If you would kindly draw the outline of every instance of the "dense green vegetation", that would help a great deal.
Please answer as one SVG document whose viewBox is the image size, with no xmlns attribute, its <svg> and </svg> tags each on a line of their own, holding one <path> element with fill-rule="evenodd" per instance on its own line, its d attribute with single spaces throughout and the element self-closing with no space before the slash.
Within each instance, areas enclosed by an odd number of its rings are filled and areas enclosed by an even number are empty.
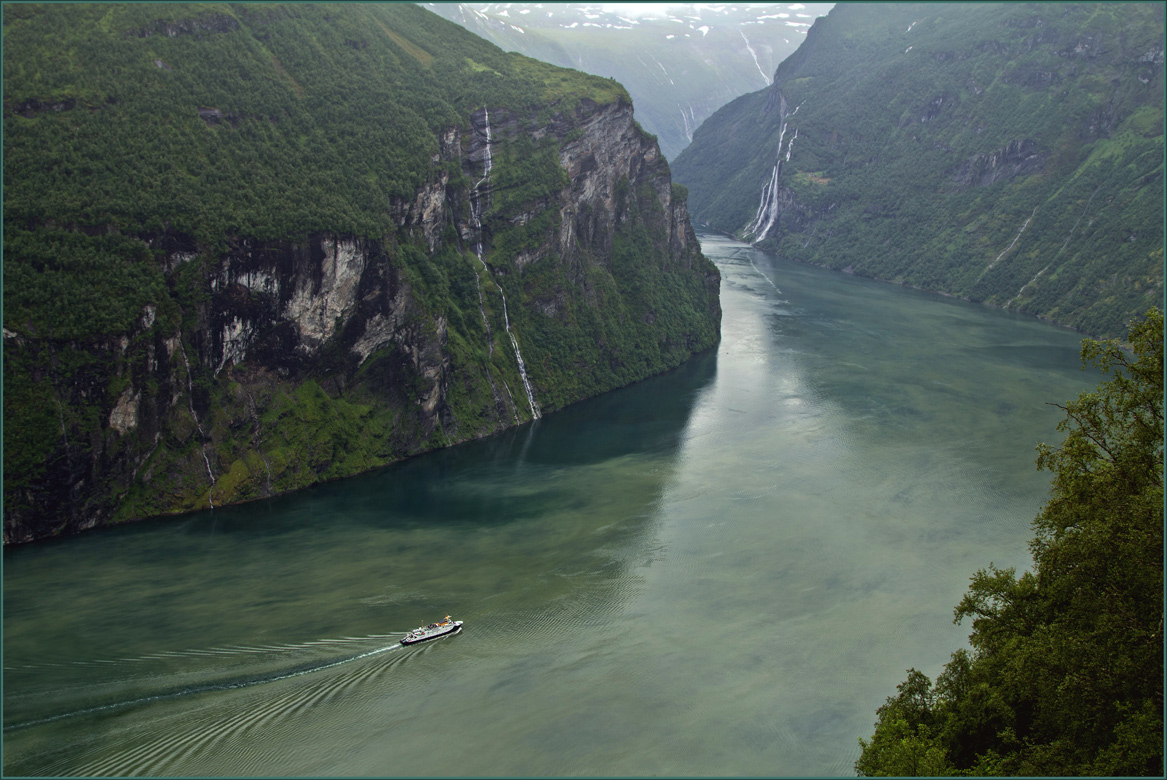
<svg viewBox="0 0 1167 780">
<path fill-rule="evenodd" d="M 739 236 L 758 211 L 761 191 L 781 155 L 781 212 L 776 226 L 760 244 L 787 257 L 1037 314 L 1097 336 L 1121 336 L 1127 321 L 1163 296 L 1163 8 L 1152 4 L 888 4 L 846 3 L 815 23 L 802 47 L 779 67 L 774 88 L 740 97 L 706 121 L 674 164 L 675 177 L 690 188 L 693 218 Z M 784 100 L 787 132 L 778 152 Z"/>
<path fill-rule="evenodd" d="M 1067 416 L 1058 427 L 1068 433 L 1060 447 L 1039 446 L 1038 467 L 1053 472 L 1051 498 L 1034 522 L 1034 570 L 1020 575 L 991 567 L 978 573 L 955 612 L 956 620 L 972 619 L 971 650 L 957 650 L 934 683 L 915 669 L 880 709 L 872 740 L 863 740 L 856 771 L 866 776 L 1081 776 L 1163 776 L 1163 315 L 1154 308 L 1128 333 L 1134 358 L 1113 341 L 1085 341 L 1081 356 L 1113 376 L 1098 388 L 1063 406 Z"/>
<path fill-rule="evenodd" d="M 598 102 L 629 101 L 626 92 L 614 82 L 511 55 L 409 4 L 359 5 L 51 5 L 6 6 L 4 15 L 5 211 L 9 223 L 55 223 L 139 233 L 169 229 L 212 245 L 229 234 L 285 238 L 322 229 L 375 236 L 397 228 L 390 215 L 393 198 L 409 198 L 428 178 L 439 131 L 465 123 L 465 113 L 484 105 L 563 112 L 582 96 Z M 171 36 L 162 31 L 167 26 L 184 32 Z"/>
<path fill-rule="evenodd" d="M 547 411 L 674 366 L 717 338 L 716 272 L 694 247 L 681 258 L 669 257 L 661 206 L 637 199 L 618 235 L 646 235 L 630 263 L 647 276 L 640 290 L 604 247 L 575 243 L 573 258 L 561 258 L 553 248 L 570 184 L 559 151 L 590 112 L 631 112 L 629 94 L 617 83 L 503 51 L 413 4 L 166 4 L 16 4 L 3 7 L 4 115 L 5 539 L 26 538 L 121 520 L 260 497 L 360 471 L 530 419 L 514 351 L 505 332 L 500 285 L 540 403 Z M 492 114 L 494 163 L 482 215 L 485 272 L 469 239 L 472 191 L 483 174 L 479 120 L 485 107 Z M 323 265 L 341 243 L 360 256 L 351 289 Z M 577 382 L 580 365 L 629 365 Z M 342 299 L 350 302 L 328 323 L 315 315 Z M 678 317 L 643 316 L 675 299 Z M 302 322 L 315 323 L 320 343 L 303 341 Z M 323 298 L 308 305 L 291 294 L 317 290 Z M 548 291 L 565 305 L 546 306 Z"/>
</svg>

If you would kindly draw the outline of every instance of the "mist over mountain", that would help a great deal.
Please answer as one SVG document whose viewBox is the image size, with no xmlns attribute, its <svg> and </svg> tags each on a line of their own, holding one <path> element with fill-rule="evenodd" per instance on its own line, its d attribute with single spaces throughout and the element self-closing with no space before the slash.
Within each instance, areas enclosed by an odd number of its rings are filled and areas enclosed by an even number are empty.
<svg viewBox="0 0 1167 780">
<path fill-rule="evenodd" d="M 999 4 L 838 4 L 811 28 L 803 45 L 777 68 L 773 85 L 735 99 L 702 123 L 689 147 L 674 160 L 674 176 L 688 187 L 694 219 L 794 259 L 1031 313 L 1099 336 L 1123 336 L 1126 322 L 1163 298 L 1163 6 L 1137 3 Z"/>
<path fill-rule="evenodd" d="M 769 85 L 776 66 L 799 47 L 812 23 L 832 7 L 832 3 L 744 3 L 722 4 L 667 3 L 423 3 L 425 7 L 501 47 L 552 63 L 615 79 L 629 90 L 641 126 L 658 136 L 662 151 L 671 161 L 691 142 L 694 131 L 714 110 L 741 94 Z"/>
</svg>

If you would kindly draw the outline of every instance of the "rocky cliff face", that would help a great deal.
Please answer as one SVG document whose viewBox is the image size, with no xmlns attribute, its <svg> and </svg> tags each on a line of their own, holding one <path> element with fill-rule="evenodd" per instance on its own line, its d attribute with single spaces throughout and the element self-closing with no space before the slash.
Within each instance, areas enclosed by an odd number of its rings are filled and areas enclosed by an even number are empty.
<svg viewBox="0 0 1167 780">
<path fill-rule="evenodd" d="M 607 331 L 577 324 L 581 318 L 651 318 L 658 314 L 629 299 L 613 310 L 621 292 L 611 270 L 614 249 L 632 228 L 644 232 L 654 249 L 640 258 L 643 268 L 694 280 L 696 314 L 683 327 L 685 356 L 714 343 L 719 319 L 717 270 L 700 255 L 683 200 L 674 199 L 670 174 L 655 142 L 638 129 L 627 101 L 602 105 L 586 101 L 542 124 L 503 108 L 475 110 L 464 125 L 441 132 L 430 178 L 412 197 L 396 199 L 392 212 L 398 230 L 376 239 L 325 232 L 297 241 L 232 236 L 215 252 L 182 235 L 165 231 L 141 237 L 162 259 L 173 299 L 146 306 L 133 329 L 112 340 L 67 342 L 4 331 L 7 363 L 50 397 L 43 418 L 58 428 L 49 456 L 6 499 L 4 541 L 20 542 L 116 522 L 270 496 L 322 480 L 346 476 L 420 452 L 498 431 L 580 398 L 670 367 L 682 356 L 673 353 L 597 386 L 557 388 L 556 382 L 581 368 L 577 354 L 567 361 L 536 334 L 570 326 L 581 338 L 604 338 Z M 563 187 L 491 212 L 496 182 L 506 169 L 505 148 L 552 150 Z M 635 362 L 633 345 L 610 344 L 592 357 L 598 362 Z M 438 293 L 445 285 L 459 287 L 448 304 Z M 526 357 L 527 376 L 520 376 L 518 356 Z M 524 381 L 538 403 L 525 402 Z"/>
</svg>

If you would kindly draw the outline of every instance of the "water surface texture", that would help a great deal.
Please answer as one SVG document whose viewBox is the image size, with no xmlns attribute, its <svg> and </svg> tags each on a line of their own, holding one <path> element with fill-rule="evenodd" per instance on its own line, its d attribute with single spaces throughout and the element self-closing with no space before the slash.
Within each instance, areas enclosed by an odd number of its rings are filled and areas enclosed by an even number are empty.
<svg viewBox="0 0 1167 780">
<path fill-rule="evenodd" d="M 289 496 L 4 551 L 4 775 L 508 775 L 848 775 L 880 705 L 913 666 L 934 677 L 971 628 L 952 625 L 952 611 L 978 567 L 1028 565 L 1029 523 L 1047 497 L 1049 475 L 1034 469 L 1035 443 L 1058 441 L 1056 407 L 1101 379 L 1080 369 L 1078 335 L 1017 315 L 783 261 L 723 237 L 702 235 L 703 248 L 722 270 L 723 341 L 674 372 L 578 405 L 502 435 Z M 461 634 L 408 648 L 398 645 L 403 632 L 448 614 L 466 622 Z"/>
</svg>

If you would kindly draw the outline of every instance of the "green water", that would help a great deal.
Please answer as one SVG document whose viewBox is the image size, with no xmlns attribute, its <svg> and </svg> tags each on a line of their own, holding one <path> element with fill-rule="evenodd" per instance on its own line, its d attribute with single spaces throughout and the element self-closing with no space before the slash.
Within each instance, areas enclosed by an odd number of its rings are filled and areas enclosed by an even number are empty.
<svg viewBox="0 0 1167 780">
<path fill-rule="evenodd" d="M 990 563 L 1025 568 L 1030 521 L 1046 498 L 1049 476 L 1034 469 L 1035 443 L 1057 441 L 1058 403 L 1099 382 L 1098 374 L 1079 371 L 1079 336 L 1020 316 L 786 262 L 721 237 L 704 235 L 703 248 L 722 270 L 723 341 L 674 372 L 581 404 L 509 433 L 289 496 L 4 551 L 4 775 L 330 775 L 848 775 L 879 706 L 913 665 L 933 677 L 969 633 L 950 619 L 972 573 Z M 405 648 L 400 633 L 448 614 L 466 623 L 460 635 Z"/>
</svg>

